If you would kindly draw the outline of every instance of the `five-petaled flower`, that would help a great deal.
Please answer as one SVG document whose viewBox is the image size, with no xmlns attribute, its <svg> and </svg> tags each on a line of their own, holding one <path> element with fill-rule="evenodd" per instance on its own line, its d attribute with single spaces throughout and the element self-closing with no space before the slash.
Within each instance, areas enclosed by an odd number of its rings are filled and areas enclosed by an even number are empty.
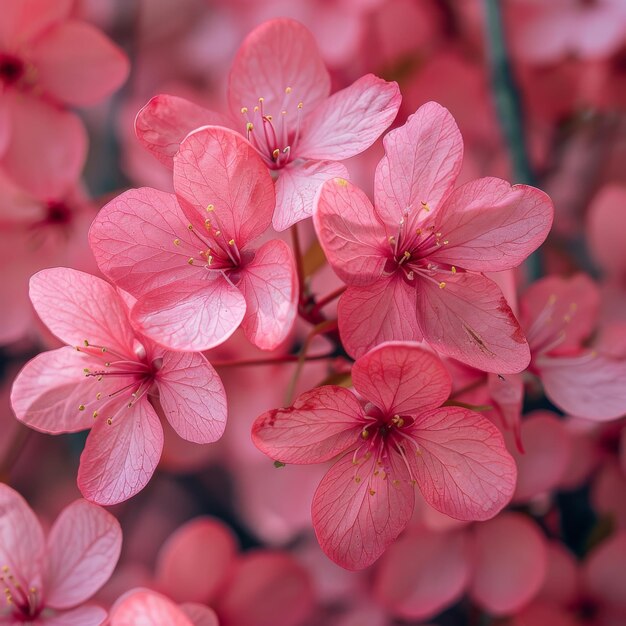
<svg viewBox="0 0 626 626">
<path fill-rule="evenodd" d="M 352 368 L 352 380 L 359 397 L 343 387 L 325 386 L 303 393 L 290 408 L 272 410 L 258 417 L 253 426 L 252 435 L 255 445 L 271 457 L 285 463 L 303 464 L 324 462 L 341 455 L 322 480 L 315 494 L 312 507 L 313 525 L 322 548 L 331 559 L 349 569 L 363 568 L 374 562 L 407 525 L 414 509 L 414 485 L 418 486 L 427 502 L 447 515 L 463 520 L 483 520 L 491 518 L 507 504 L 513 493 L 516 477 L 515 463 L 506 450 L 501 434 L 489 420 L 470 410 L 455 406 L 441 406 L 448 398 L 451 388 L 451 378 L 438 358 L 415 344 L 390 342 L 380 346 L 358 359 Z"/>
<path fill-rule="evenodd" d="M 142 489 L 150 479 L 160 458 L 163 445 L 163 432 L 159 417 L 160 412 L 182 438 L 198 443 L 212 443 L 222 436 L 226 420 L 226 402 L 224 388 L 216 372 L 201 354 L 167 351 L 135 330 L 130 322 L 126 302 L 111 285 L 99 278 L 66 267 L 41 271 L 31 278 L 30 296 L 37 313 L 49 329 L 68 346 L 42 353 L 26 364 L 15 380 L 11 394 L 11 402 L 17 418 L 32 428 L 51 434 L 75 432 L 92 427 L 79 463 L 78 485 L 85 498 L 99 504 L 110 505 L 126 500 Z"/>
</svg>

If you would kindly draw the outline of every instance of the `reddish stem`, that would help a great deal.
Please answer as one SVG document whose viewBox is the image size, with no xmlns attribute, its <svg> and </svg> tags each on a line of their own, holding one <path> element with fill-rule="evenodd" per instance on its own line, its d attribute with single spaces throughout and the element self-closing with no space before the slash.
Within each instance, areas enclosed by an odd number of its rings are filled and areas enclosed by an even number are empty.
<svg viewBox="0 0 626 626">
<path fill-rule="evenodd" d="M 289 354 L 274 358 L 246 359 L 231 361 L 212 361 L 211 364 L 216 368 L 240 367 L 264 365 L 269 365 L 293 363 L 297 362 L 302 358 L 298 355 Z M 306 356 L 305 361 L 315 361 L 333 358 L 333 353 L 328 353 L 326 354 Z"/>
</svg>

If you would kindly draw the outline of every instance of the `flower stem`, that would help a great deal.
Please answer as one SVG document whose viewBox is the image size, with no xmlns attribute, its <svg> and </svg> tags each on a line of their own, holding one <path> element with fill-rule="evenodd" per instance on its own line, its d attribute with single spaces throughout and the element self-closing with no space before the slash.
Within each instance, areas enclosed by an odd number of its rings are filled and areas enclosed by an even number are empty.
<svg viewBox="0 0 626 626">
<path fill-rule="evenodd" d="M 272 358 L 244 359 L 229 361 L 211 361 L 212 367 L 220 368 L 258 366 L 282 364 L 295 363 L 301 361 L 301 356 L 289 354 L 280 357 Z M 334 357 L 334 353 L 328 353 L 324 354 L 305 356 L 304 361 L 315 361 L 329 359 Z"/>
</svg>

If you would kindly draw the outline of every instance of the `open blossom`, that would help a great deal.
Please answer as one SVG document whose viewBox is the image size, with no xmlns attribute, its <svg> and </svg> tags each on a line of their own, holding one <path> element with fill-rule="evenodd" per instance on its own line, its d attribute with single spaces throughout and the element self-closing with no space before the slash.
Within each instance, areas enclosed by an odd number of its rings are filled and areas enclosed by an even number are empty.
<svg viewBox="0 0 626 626">
<path fill-rule="evenodd" d="M 297 294 L 296 276 L 292 252 L 288 245 L 279 239 L 268 240 L 258 248 L 252 243 L 270 228 L 275 199 L 272 181 L 258 154 L 239 134 L 225 128 L 205 127 L 190 134 L 182 143 L 174 159 L 174 195 L 147 188 L 128 191 L 112 201 L 99 214 L 90 230 L 90 242 L 100 269 L 121 288 L 139 299 L 131 312 L 138 329 L 158 343 L 176 350 L 206 350 L 222 343 L 241 325 L 247 337 L 261 349 L 274 349 L 285 339 L 295 321 Z"/>
<path fill-rule="evenodd" d="M 39 521 L 24 499 L 7 485 L 0 484 L 0 587 L 4 592 L 5 598 L 0 606 L 0 624 L 11 626 L 26 624 L 33 626 L 100 626 L 108 616 L 105 610 L 97 606 L 82 605 L 99 590 L 111 575 L 119 558 L 122 541 L 122 532 L 116 519 L 103 509 L 84 500 L 77 500 L 63 510 L 52 527 L 46 539 Z"/>
<path fill-rule="evenodd" d="M 385 343 L 357 360 L 352 368 L 352 382 L 362 401 L 346 388 L 331 386 L 319 387 L 301 395 L 292 407 L 270 411 L 257 418 L 252 431 L 253 441 L 262 451 L 281 462 L 301 464 L 324 462 L 341 455 L 323 479 L 315 493 L 312 510 L 313 524 L 320 544 L 328 556 L 340 565 L 349 569 L 360 569 L 373 563 L 406 526 L 413 512 L 415 484 L 430 505 L 451 517 L 468 520 L 484 520 L 493 517 L 511 498 L 515 485 L 515 464 L 506 450 L 501 434 L 489 420 L 465 408 L 441 405 L 450 396 L 451 379 L 436 356 L 411 343 Z"/>
<path fill-rule="evenodd" d="M 521 319 L 526 331 L 532 354 L 529 371 L 540 378 L 547 396 L 552 402 L 568 414 L 578 417 L 600 420 L 616 419 L 626 414 L 626 359 L 612 357 L 596 350 L 585 347 L 585 343 L 595 330 L 598 319 L 599 297 L 598 288 L 589 277 L 580 274 L 568 279 L 551 276 L 538 281 L 531 285 L 521 299 Z"/>
<path fill-rule="evenodd" d="M 530 357 L 528 345 L 521 329 L 498 286 L 480 272 L 506 270 L 518 265 L 543 242 L 552 224 L 553 207 L 547 195 L 532 186 L 514 185 L 495 178 L 482 178 L 453 189 L 462 162 L 463 142 L 453 118 L 446 109 L 432 102 L 421 107 L 404 126 L 389 133 L 384 139 L 385 155 L 376 169 L 374 207 L 361 190 L 341 178 L 326 182 L 318 194 L 314 224 L 331 266 L 349 286 L 339 303 L 339 330 L 347 351 L 356 357 L 386 340 L 424 340 L 441 353 L 488 372 L 511 373 L 525 369 Z"/>
<path fill-rule="evenodd" d="M 330 96 L 330 77 L 311 33 L 298 21 L 282 18 L 267 21 L 250 33 L 237 53 L 230 73 L 228 95 L 231 117 L 222 116 L 177 97 L 160 95 L 152 99 L 137 116 L 136 129 L 139 139 L 162 162 L 170 165 L 179 144 L 190 131 L 207 124 L 225 125 L 240 131 L 263 158 L 265 164 L 276 177 L 276 209 L 273 219 L 275 230 L 282 230 L 312 215 L 315 194 L 321 182 L 334 177 L 347 177 L 346 169 L 339 161 L 355 156 L 370 147 L 396 116 L 401 98 L 396 82 L 389 83 L 370 74 L 362 77 L 350 86 Z"/>
<path fill-rule="evenodd" d="M 201 354 L 166 351 L 135 330 L 129 321 L 127 304 L 108 283 L 96 277 L 66 268 L 42 270 L 31 279 L 30 296 L 37 313 L 49 329 L 68 346 L 40 354 L 25 365 L 16 379 L 11 394 L 12 407 L 18 419 L 34 429 L 51 434 L 75 432 L 91 428 L 80 462 L 77 484 L 86 498 L 100 504 L 110 505 L 130 498 L 147 484 L 159 460 L 163 444 L 163 432 L 159 417 L 162 413 L 181 438 L 198 443 L 214 442 L 223 434 L 226 418 L 226 402 L 223 386 L 215 371 Z"/>
<path fill-rule="evenodd" d="M 95 27 L 71 17 L 72 0 L 43 0 L 36 2 L 21 0 L 5 0 L 2 4 L 2 21 L 0 28 L 0 162 L 17 182 L 40 196 L 57 194 L 76 181 L 82 168 L 87 146 L 86 134 L 80 119 L 65 109 L 65 105 L 84 105 L 96 103 L 119 86 L 128 75 L 128 62 L 123 52 Z M 33 145 L 37 147 L 37 159 L 32 158 Z"/>
</svg>

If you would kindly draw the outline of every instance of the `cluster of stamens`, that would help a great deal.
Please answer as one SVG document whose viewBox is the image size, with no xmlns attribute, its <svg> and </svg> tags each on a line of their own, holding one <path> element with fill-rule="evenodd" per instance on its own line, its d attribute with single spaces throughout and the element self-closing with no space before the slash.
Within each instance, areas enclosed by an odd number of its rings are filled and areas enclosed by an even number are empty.
<svg viewBox="0 0 626 626">
<path fill-rule="evenodd" d="M 279 169 L 291 161 L 293 148 L 299 140 L 302 123 L 303 102 L 298 102 L 296 107 L 295 120 L 289 120 L 288 101 L 292 92 L 292 87 L 285 87 L 284 96 L 279 108 L 278 120 L 271 114 L 265 111 L 265 102 L 263 97 L 258 98 L 258 104 L 253 107 L 251 112 L 248 107 L 241 107 L 241 113 L 245 120 L 246 137 L 271 169 Z"/>
<path fill-rule="evenodd" d="M 1 568 L 0 581 L 4 588 L 6 603 L 13 608 L 16 617 L 28 618 L 32 618 L 37 616 L 40 610 L 41 596 L 36 587 L 27 587 L 20 582 L 11 571 L 9 566 L 5 565 Z"/>
</svg>

